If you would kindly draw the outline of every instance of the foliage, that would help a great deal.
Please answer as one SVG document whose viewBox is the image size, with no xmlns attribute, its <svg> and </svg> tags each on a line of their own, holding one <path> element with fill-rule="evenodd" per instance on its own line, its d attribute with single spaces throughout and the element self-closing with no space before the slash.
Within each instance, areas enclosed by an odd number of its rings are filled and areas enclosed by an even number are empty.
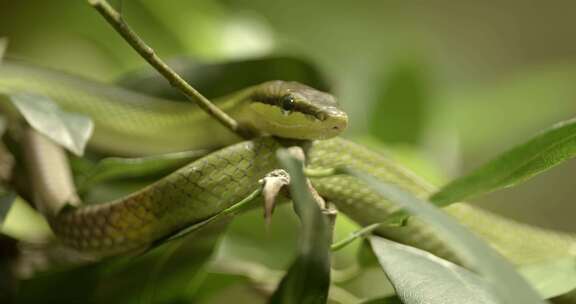
<svg viewBox="0 0 576 304">
<path fill-rule="evenodd" d="M 287 304 L 294 303 L 317 304 L 326 303 L 330 281 L 330 254 L 331 226 L 326 215 L 324 215 L 310 191 L 303 172 L 303 162 L 296 159 L 285 150 L 281 150 L 277 153 L 279 159 L 290 175 L 290 192 L 294 202 L 294 208 L 301 220 L 302 227 L 297 257 L 280 283 L 275 293 L 271 296 L 270 303 Z"/>
<path fill-rule="evenodd" d="M 576 145 L 574 139 L 576 135 L 576 120 L 570 120 L 558 124 L 540 134 L 528 142 L 502 154 L 497 158 L 467 175 L 456 180 L 447 185 L 431 197 L 431 201 L 441 206 L 466 199 L 502 188 L 509 187 L 524 181 L 541 172 L 549 169 L 576 155 Z"/>
<path fill-rule="evenodd" d="M 375 26 L 370 20 L 382 19 L 382 12 L 397 12 L 385 3 L 350 4 L 321 1 L 306 4 L 302 1 L 272 4 L 268 1 L 200 1 L 173 3 L 146 0 L 122 3 L 127 20 L 163 55 L 193 55 L 170 61 L 198 90 L 213 98 L 267 79 L 296 80 L 337 94 L 352 117 L 353 130 L 347 136 L 373 144 L 398 157 L 420 175 L 440 176 L 440 182 L 451 176 L 460 175 L 428 200 L 442 206 L 465 199 L 477 198 L 507 210 L 516 217 L 531 219 L 552 227 L 574 230 L 571 209 L 564 209 L 549 217 L 541 217 L 556 202 L 574 197 L 571 181 L 565 190 L 559 183 L 572 180 L 569 160 L 574 154 L 574 121 L 565 119 L 574 116 L 574 64 L 549 60 L 545 66 L 528 63 L 511 74 L 497 69 L 464 77 L 458 73 L 442 78 L 447 71 L 461 68 L 452 52 L 442 64 L 430 59 L 436 48 L 422 42 L 431 35 L 412 35 L 407 29 L 393 30 L 400 22 L 391 17 L 385 26 Z M 329 256 L 327 249 L 331 238 L 317 212 L 308 201 L 301 178 L 293 188 L 296 207 L 313 215 L 296 217 L 290 206 L 281 206 L 268 227 L 258 211 L 237 215 L 231 223 L 219 222 L 135 258 L 118 258 L 86 266 L 51 271 L 20 281 L 11 299 L 17 303 L 53 302 L 134 303 L 304 303 L 307 297 L 321 303 L 327 292 L 328 303 L 543 303 L 539 297 L 560 303 L 576 303 L 569 292 L 576 289 L 575 257 L 572 251 L 561 258 L 517 267 L 517 273 L 481 242 L 420 199 L 383 184 L 372 185 L 428 222 L 440 232 L 472 267 L 472 271 L 421 251 L 372 236 L 370 250 L 354 242 Z M 33 11 L 22 2 L 0 3 L 0 22 L 11 43 L 6 57 L 16 56 L 106 80 L 153 95 L 179 97 L 177 93 L 148 69 L 134 69 L 142 64 L 88 7 L 64 1 L 36 1 Z M 102 201 L 140 188 L 191 159 L 203 151 L 128 160 L 89 151 L 82 158 L 86 165 L 78 167 L 77 184 L 91 200 Z M 92 129 L 90 120 L 59 109 L 43 96 L 15 95 L 11 99 L 29 123 L 80 156 Z M 0 220 L 7 216 L 2 233 L 29 242 L 49 236 L 47 225 L 23 199 L 0 196 Z M 340 214 L 333 239 L 339 240 L 361 228 Z M 248 50 L 248 44 L 233 37 L 257 37 L 256 49 Z M 367 252 L 375 254 L 380 264 L 358 258 Z M 527 140 L 520 140 L 557 121 L 563 121 Z M 234 54 L 246 51 L 255 57 L 241 60 Z M 443 19 L 439 9 L 421 13 Z M 230 51 L 223 46 L 233 40 L 237 48 Z M 6 41 L 0 38 L 0 59 Z M 546 200 L 529 199 L 535 192 Z M 422 25 L 424 19 L 416 18 L 411 22 Z M 71 24 L 86 24 L 71 31 Z M 18 19 L 7 15 L 19 10 Z M 4 141 L 14 151 L 13 142 Z M 240 32 L 227 33 L 230 27 Z"/>
<path fill-rule="evenodd" d="M 29 124 L 36 130 L 64 147 L 75 154 L 81 156 L 92 133 L 94 126 L 90 118 L 80 114 L 67 112 L 63 110 L 49 98 L 42 96 L 18 93 L 10 96 L 11 100 Z"/>
<path fill-rule="evenodd" d="M 403 303 L 495 303 L 499 303 L 489 286 L 477 275 L 459 266 L 438 258 L 426 252 L 414 248 L 391 242 L 379 237 L 375 236 L 370 238 L 372 246 L 379 261 L 387 275 L 390 279 Z"/>
<path fill-rule="evenodd" d="M 464 263 L 480 274 L 487 280 L 497 299 L 503 303 L 513 303 L 517 301 L 524 303 L 543 303 L 536 292 L 527 284 L 507 261 L 477 237 L 440 210 L 434 208 L 432 204 L 421 200 L 395 186 L 382 183 L 376 179 L 361 172 L 350 172 L 365 181 L 369 186 L 375 189 L 378 193 L 428 223 L 429 227 L 435 231 L 441 239 L 448 241 L 455 253 Z M 442 297 L 430 296 L 426 300 L 434 299 L 440 303 L 448 299 Z M 392 278 L 393 282 L 397 280 L 403 281 L 408 279 L 404 277 L 400 279 Z M 379 245 L 378 250 L 383 245 L 373 240 L 373 244 Z M 404 293 L 397 290 L 401 298 Z M 405 291 L 409 294 L 414 291 Z M 381 251 L 376 251 L 381 255 Z"/>
</svg>

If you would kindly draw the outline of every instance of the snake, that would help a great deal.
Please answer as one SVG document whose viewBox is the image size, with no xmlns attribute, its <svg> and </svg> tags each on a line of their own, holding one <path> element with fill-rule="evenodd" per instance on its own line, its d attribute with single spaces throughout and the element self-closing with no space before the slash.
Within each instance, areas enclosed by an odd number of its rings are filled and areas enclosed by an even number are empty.
<svg viewBox="0 0 576 304">
<path fill-rule="evenodd" d="M 280 137 L 307 141 L 307 168 L 322 169 L 344 166 L 365 172 L 383 182 L 392 184 L 421 198 L 428 198 L 436 189 L 392 159 L 383 154 L 339 136 L 348 125 L 348 118 L 332 95 L 296 82 L 270 81 L 255 85 L 218 99 L 217 105 L 239 122 L 257 132 L 258 136 L 246 141 L 231 133 L 192 104 L 147 95 L 111 84 L 97 81 L 60 71 L 14 61 L 5 61 L 0 66 L 0 95 L 7 96 L 19 93 L 37 94 L 49 97 L 65 110 L 85 114 L 95 122 L 94 133 L 89 143 L 90 148 L 120 155 L 146 155 L 210 147 L 223 147 L 181 168 L 138 191 L 108 202 L 86 205 L 80 203 L 44 212 L 58 241 L 75 250 L 101 258 L 141 251 L 169 235 L 210 218 L 244 198 L 260 186 L 258 181 L 270 172 L 280 167 L 274 153 L 284 145 Z M 517 265 L 528 264 L 563 256 L 576 248 L 574 237 L 570 234 L 525 224 L 482 209 L 469 203 L 456 203 L 444 208 L 446 212 L 484 239 L 505 257 Z M 397 209 L 394 204 L 377 193 L 356 177 L 347 174 L 310 178 L 313 186 L 322 197 L 336 206 L 339 211 L 362 226 L 380 222 Z M 24 141 L 31 143 L 26 151 L 31 171 L 36 202 L 49 199 L 76 201 L 74 190 L 64 195 L 58 185 L 71 183 L 70 173 L 53 169 L 56 163 L 66 163 L 66 159 L 50 140 L 36 132 L 29 132 Z M 411 216 L 403 227 L 381 226 L 375 233 L 396 241 L 423 249 L 451 260 L 458 260 L 450 245 L 418 218 Z"/>
</svg>

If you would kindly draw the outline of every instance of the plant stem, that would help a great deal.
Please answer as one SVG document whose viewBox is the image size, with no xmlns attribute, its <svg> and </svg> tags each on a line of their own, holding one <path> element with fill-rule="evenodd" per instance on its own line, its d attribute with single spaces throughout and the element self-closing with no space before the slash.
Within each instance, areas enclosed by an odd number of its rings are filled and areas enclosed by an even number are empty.
<svg viewBox="0 0 576 304">
<path fill-rule="evenodd" d="M 150 47 L 131 29 L 118 12 L 105 0 L 88 0 L 88 3 L 96 9 L 121 36 L 131 45 L 133 49 L 164 77 L 174 87 L 183 93 L 190 100 L 198 104 L 198 106 L 233 132 L 244 138 L 248 138 L 251 134 L 247 129 L 243 128 L 232 118 L 213 104 L 199 92 L 195 89 L 173 70 L 156 54 L 154 50 Z"/>
<path fill-rule="evenodd" d="M 352 233 L 347 237 L 344 239 L 332 244 L 331 247 L 331 251 L 335 251 L 339 250 L 357 239 L 365 236 L 371 233 L 381 225 L 377 223 L 362 228 L 359 230 Z"/>
</svg>

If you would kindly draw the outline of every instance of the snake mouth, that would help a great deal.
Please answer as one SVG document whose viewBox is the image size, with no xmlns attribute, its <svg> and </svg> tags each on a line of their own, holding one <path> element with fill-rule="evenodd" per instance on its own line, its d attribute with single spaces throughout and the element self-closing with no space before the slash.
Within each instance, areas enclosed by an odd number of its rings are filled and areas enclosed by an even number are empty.
<svg viewBox="0 0 576 304">
<path fill-rule="evenodd" d="M 345 115 L 341 115 L 343 116 L 333 117 L 324 122 L 326 126 L 319 134 L 318 138 L 308 138 L 311 139 L 328 139 L 337 136 L 343 132 L 347 128 L 348 124 L 348 117 Z"/>
<path fill-rule="evenodd" d="M 338 114 L 329 116 L 328 121 L 329 128 L 333 130 L 333 132 L 341 132 L 345 130 L 347 128 L 348 124 L 348 117 L 346 113 L 344 112 L 339 112 Z"/>
<path fill-rule="evenodd" d="M 303 123 L 291 124 L 285 124 L 274 120 L 268 119 L 259 113 L 257 114 L 261 117 L 257 120 L 259 125 L 258 129 L 266 130 L 266 133 L 280 137 L 304 140 L 319 140 L 328 139 L 336 136 L 343 132 L 348 127 L 348 118 L 346 114 L 330 116 L 326 120 L 322 121 L 314 119 L 307 119 L 300 121 Z"/>
</svg>

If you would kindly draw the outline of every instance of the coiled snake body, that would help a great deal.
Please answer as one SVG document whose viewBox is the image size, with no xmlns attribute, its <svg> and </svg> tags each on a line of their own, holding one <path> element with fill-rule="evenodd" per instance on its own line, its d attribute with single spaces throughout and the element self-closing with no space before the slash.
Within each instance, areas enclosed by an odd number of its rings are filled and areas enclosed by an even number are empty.
<svg viewBox="0 0 576 304">
<path fill-rule="evenodd" d="M 100 257 L 119 254 L 145 248 L 155 241 L 189 225 L 200 222 L 239 201 L 258 187 L 258 180 L 278 166 L 274 153 L 280 144 L 273 138 L 264 136 L 227 147 L 197 160 L 138 192 L 108 203 L 57 210 L 48 216 L 54 232 L 64 244 Z M 0 95 L 24 92 L 49 96 L 65 109 L 88 114 L 96 123 L 95 133 L 90 145 L 95 148 L 130 155 L 158 153 L 203 147 L 212 147 L 240 140 L 191 105 L 143 95 L 117 87 L 50 70 L 5 61 L 0 67 Z M 427 197 L 433 189 L 396 163 L 373 151 L 336 136 L 347 124 L 346 114 L 339 109 L 332 96 L 300 84 L 272 81 L 243 90 L 224 99 L 219 105 L 240 122 L 268 134 L 301 139 L 313 140 L 309 153 L 308 164 L 310 168 L 331 168 L 343 165 L 369 173 L 382 181 L 392 183 L 421 197 Z M 522 264 L 562 255 L 575 245 L 572 236 L 521 224 L 460 202 L 445 210 L 486 239 L 504 255 L 515 263 Z M 362 225 L 382 221 L 394 206 L 353 176 L 337 175 L 312 179 L 313 185 L 323 197 L 335 204 L 340 211 Z M 378 233 L 398 241 L 418 247 L 448 258 L 453 257 L 449 247 L 421 222 L 411 218 L 405 228 L 381 228 Z M 50 171 L 51 160 L 44 160 L 46 151 L 30 151 L 37 179 L 42 191 L 51 191 L 51 186 L 62 174 Z"/>
</svg>

